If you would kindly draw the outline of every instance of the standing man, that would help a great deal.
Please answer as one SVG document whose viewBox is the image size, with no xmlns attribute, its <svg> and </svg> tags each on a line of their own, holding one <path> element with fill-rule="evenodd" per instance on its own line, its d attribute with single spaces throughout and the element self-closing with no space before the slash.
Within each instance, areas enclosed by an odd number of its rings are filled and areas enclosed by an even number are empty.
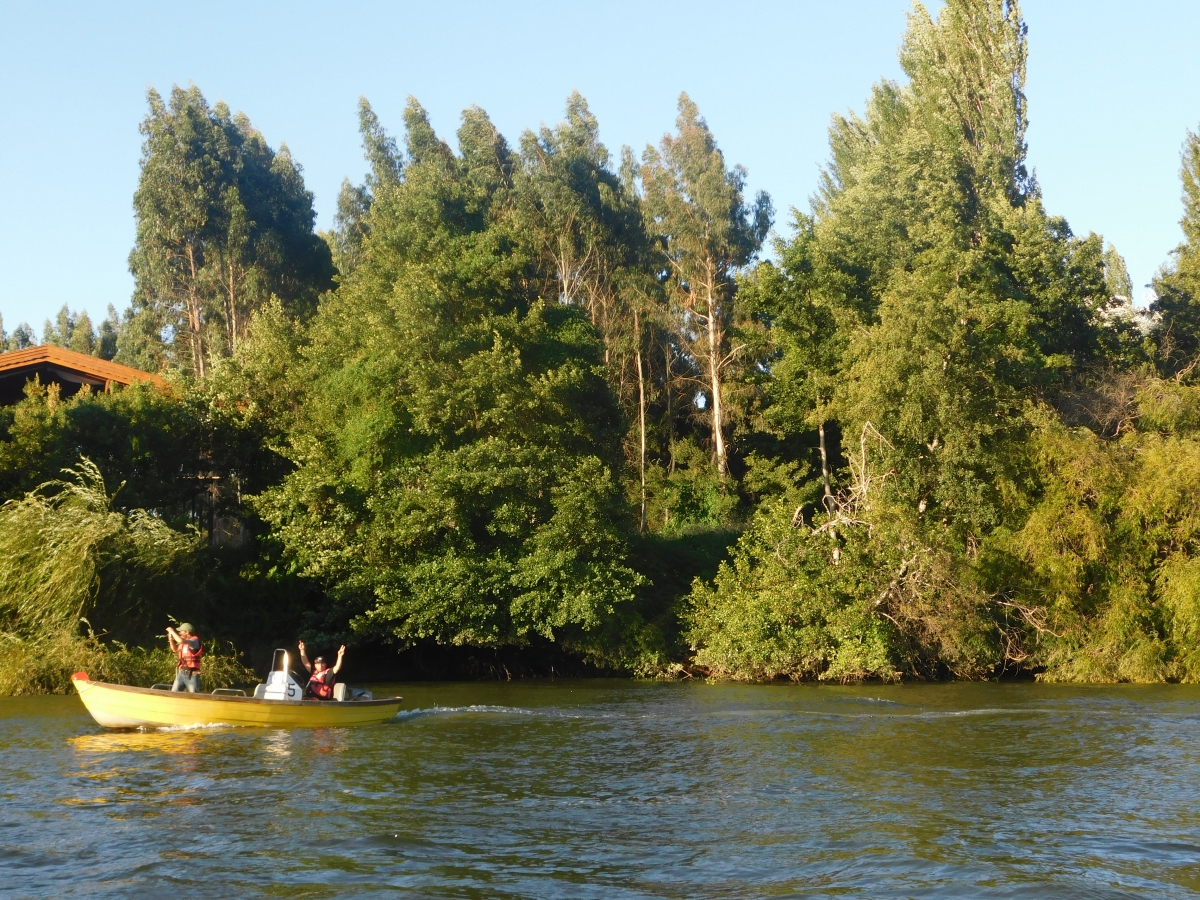
<svg viewBox="0 0 1200 900">
<path fill-rule="evenodd" d="M 177 654 L 177 674 L 171 690 L 175 692 L 183 690 L 193 693 L 200 692 L 200 673 L 201 661 L 204 651 L 202 643 L 195 634 L 192 624 L 180 623 L 178 629 L 168 626 L 166 630 L 171 650 Z"/>
<path fill-rule="evenodd" d="M 311 664 L 307 658 L 305 645 L 303 641 L 299 641 L 298 646 L 302 663 L 309 672 L 311 677 L 306 687 L 306 695 L 319 700 L 333 700 L 333 690 L 337 675 L 341 669 L 346 648 L 344 644 L 339 649 L 336 662 L 332 669 L 328 668 L 323 657 L 318 657 Z"/>
</svg>

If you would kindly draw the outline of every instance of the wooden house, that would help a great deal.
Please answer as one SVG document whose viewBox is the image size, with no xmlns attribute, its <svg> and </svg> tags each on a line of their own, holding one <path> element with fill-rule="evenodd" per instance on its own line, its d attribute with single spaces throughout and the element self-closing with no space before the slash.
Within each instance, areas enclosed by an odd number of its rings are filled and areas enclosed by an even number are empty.
<svg viewBox="0 0 1200 900">
<path fill-rule="evenodd" d="M 26 383 L 36 376 L 44 386 L 53 382 L 60 386 L 60 396 L 67 397 L 77 393 L 85 384 L 95 391 L 110 391 L 113 385 L 128 385 L 138 381 L 148 381 L 160 385 L 167 384 L 161 377 L 126 366 L 52 345 L 41 345 L 25 349 L 0 353 L 0 405 L 14 404 L 22 399 Z"/>
</svg>

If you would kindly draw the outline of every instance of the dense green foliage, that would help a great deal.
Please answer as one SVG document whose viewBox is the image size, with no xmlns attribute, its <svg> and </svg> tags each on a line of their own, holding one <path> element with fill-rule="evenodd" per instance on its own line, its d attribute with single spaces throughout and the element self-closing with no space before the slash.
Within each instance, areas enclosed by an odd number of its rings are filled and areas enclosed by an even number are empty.
<svg viewBox="0 0 1200 900">
<path fill-rule="evenodd" d="M 836 118 L 831 134 L 832 158 L 813 217 L 799 219 L 796 237 L 779 248 L 779 265 L 765 264 L 749 278 L 753 301 L 774 324 L 778 353 L 766 419 L 781 434 L 831 423 L 847 438 L 838 491 L 816 508 L 800 485 L 757 510 L 755 521 L 712 586 L 696 586 L 690 636 L 701 663 L 734 677 L 852 678 L 954 675 L 979 678 L 1027 667 L 1055 678 L 1196 679 L 1187 648 L 1191 624 L 1167 611 L 1170 573 L 1190 559 L 1186 521 L 1177 523 L 1191 491 L 1185 465 L 1171 465 L 1174 497 L 1148 498 L 1146 462 L 1163 452 L 1181 462 L 1196 451 L 1186 427 L 1165 444 L 1148 434 L 1148 399 L 1188 388 L 1159 380 L 1143 368 L 1179 352 L 1144 342 L 1137 321 L 1113 313 L 1129 302 L 1124 264 L 1095 237 L 1076 239 L 1062 220 L 1048 216 L 1025 165 L 1025 29 L 1014 3 L 949 3 L 935 22 L 917 6 L 901 54 L 908 85 L 880 84 L 862 117 Z M 1160 528 L 1173 535 L 1165 544 L 1146 541 Z"/>
<path fill-rule="evenodd" d="M 295 375 L 309 386 L 289 430 L 287 453 L 297 468 L 279 486 L 261 495 L 258 507 L 305 575 L 322 580 L 357 627 L 408 642 L 423 638 L 478 645 L 514 642 L 536 633 L 549 638 L 594 630 L 630 601 L 637 576 L 624 565 L 619 486 L 621 415 L 600 370 L 601 349 L 589 322 L 572 306 L 546 302 L 529 288 L 531 248 L 514 217 L 511 196 L 515 158 L 479 111 L 468 112 L 459 135 L 459 158 L 431 132 L 422 111 L 413 103 L 407 113 L 408 141 L 404 179 L 376 189 L 360 263 L 312 322 Z"/>
<path fill-rule="evenodd" d="M 0 410 L 0 497 L 14 499 L 76 464 L 82 454 L 98 465 L 108 482 L 121 485 L 113 501 L 122 510 L 145 509 L 179 527 L 201 515 L 237 509 L 236 494 L 268 485 L 284 473 L 283 461 L 266 446 L 267 425 L 240 397 L 231 401 L 221 379 L 214 379 L 203 388 L 180 378 L 165 392 L 144 383 L 110 393 L 81 392 L 61 401 L 57 385 L 28 384 L 24 402 Z"/>
<path fill-rule="evenodd" d="M 5 330 L 2 317 L 0 317 L 0 352 L 24 349 L 37 345 L 37 334 L 27 323 L 20 323 L 11 334 Z"/>
<path fill-rule="evenodd" d="M 112 510 L 102 476 L 94 464 L 85 458 L 71 481 L 49 482 L 0 508 L 0 553 L 5 561 L 0 573 L 0 614 L 6 634 L 27 638 L 70 630 L 83 619 L 95 618 L 103 625 L 122 629 L 122 637 L 136 636 L 149 625 L 146 614 L 152 609 L 152 598 L 162 593 L 158 580 L 177 576 L 189 564 L 198 536 L 177 531 L 140 509 L 128 514 Z"/>
<path fill-rule="evenodd" d="M 53 323 L 48 319 L 43 328 L 42 343 L 61 347 L 107 360 L 112 360 L 117 351 L 117 340 L 120 329 L 120 319 L 115 309 L 110 303 L 107 317 L 101 324 L 98 330 L 94 327 L 86 310 L 75 314 L 64 304 Z M 2 328 L 0 328 L 0 342 L 3 341 Z M 19 336 L 16 344 L 21 343 Z"/>
<path fill-rule="evenodd" d="M 22 404 L 0 411 L 0 496 L 18 537 L 1 538 L 0 595 L 11 640 L 30 641 L 43 614 L 74 654 L 116 640 L 143 644 L 167 611 L 144 585 L 176 578 L 172 607 L 242 645 L 292 639 L 364 642 L 427 654 L 436 647 L 564 655 L 610 671 L 758 679 L 987 678 L 1026 672 L 1063 680 L 1200 680 L 1200 527 L 1192 514 L 1200 484 L 1200 136 L 1188 133 L 1183 153 L 1184 239 L 1156 279 L 1153 309 L 1138 311 L 1121 254 L 1048 212 L 1027 161 L 1026 27 L 1012 0 L 949 0 L 935 17 L 915 4 L 901 49 L 904 83 L 879 82 L 862 112 L 833 118 L 829 158 L 812 205 L 759 261 L 774 215 L 768 196 L 745 197 L 746 172 L 726 161 L 694 102 L 682 94 L 675 132 L 641 154 L 610 154 L 584 98 L 568 97 L 563 121 L 507 143 L 480 108 L 466 110 L 453 148 L 411 99 L 397 141 L 363 98 L 358 117 L 369 172 L 363 184 L 343 183 L 332 232 L 318 235 L 299 166 L 221 104 L 210 110 L 197 88 L 151 95 L 138 193 L 133 309 L 99 326 L 64 308 L 44 340 L 169 374 L 168 391 L 147 386 L 60 401 L 57 389 L 31 385 Z M 81 481 L 42 486 L 83 457 L 95 462 Z M 87 526 L 71 541 L 36 537 L 82 517 Z M 100 618 L 101 638 L 81 638 L 79 617 Z M 131 670 L 157 664 L 111 644 Z M 26 347 L 33 331 L 23 325 L 0 341 Z"/>
</svg>

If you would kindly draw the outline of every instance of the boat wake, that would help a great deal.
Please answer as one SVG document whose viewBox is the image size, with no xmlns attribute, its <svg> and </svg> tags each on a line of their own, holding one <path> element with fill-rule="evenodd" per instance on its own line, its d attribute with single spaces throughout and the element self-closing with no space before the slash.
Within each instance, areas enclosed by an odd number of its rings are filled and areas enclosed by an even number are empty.
<svg viewBox="0 0 1200 900">
<path fill-rule="evenodd" d="M 151 725 L 139 726 L 133 730 L 142 733 L 173 733 L 200 732 L 209 730 L 230 728 L 239 726 L 228 723 L 214 722 L 216 723 L 180 725 L 173 725 L 155 726 Z"/>
<path fill-rule="evenodd" d="M 392 721 L 401 721 L 428 716 L 450 714 L 469 714 L 474 713 L 520 715 L 538 715 L 535 710 L 517 707 L 490 705 L 466 705 L 468 706 L 418 708 L 400 711 Z"/>
</svg>

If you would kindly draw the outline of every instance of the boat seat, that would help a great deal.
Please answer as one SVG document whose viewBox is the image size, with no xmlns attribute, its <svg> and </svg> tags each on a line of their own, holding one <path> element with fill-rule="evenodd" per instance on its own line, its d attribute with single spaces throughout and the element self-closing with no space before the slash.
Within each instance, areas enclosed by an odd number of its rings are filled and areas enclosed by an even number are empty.
<svg viewBox="0 0 1200 900">
<path fill-rule="evenodd" d="M 257 699 L 263 699 L 265 696 L 266 688 L 266 684 L 260 682 L 254 689 L 253 697 Z"/>
<path fill-rule="evenodd" d="M 333 695 L 333 699 L 336 701 L 343 701 L 347 700 L 348 686 L 346 683 L 341 682 L 334 684 Z"/>
</svg>

